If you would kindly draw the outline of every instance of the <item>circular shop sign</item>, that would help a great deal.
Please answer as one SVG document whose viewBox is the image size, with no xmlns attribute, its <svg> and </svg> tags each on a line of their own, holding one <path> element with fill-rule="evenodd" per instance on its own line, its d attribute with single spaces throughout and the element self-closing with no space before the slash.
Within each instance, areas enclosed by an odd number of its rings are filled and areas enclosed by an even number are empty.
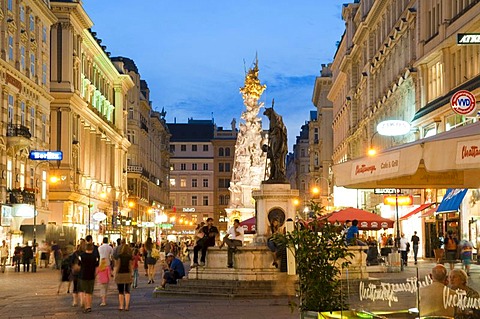
<svg viewBox="0 0 480 319">
<path fill-rule="evenodd" d="M 377 131 L 380 135 L 385 136 L 397 136 L 404 135 L 410 132 L 411 127 L 409 123 L 405 121 L 399 120 L 388 120 L 380 122 L 377 126 Z"/>
<path fill-rule="evenodd" d="M 476 100 L 474 95 L 470 91 L 464 90 L 460 90 L 453 94 L 450 101 L 451 107 L 454 112 L 461 115 L 473 115 L 476 111 Z"/>
</svg>

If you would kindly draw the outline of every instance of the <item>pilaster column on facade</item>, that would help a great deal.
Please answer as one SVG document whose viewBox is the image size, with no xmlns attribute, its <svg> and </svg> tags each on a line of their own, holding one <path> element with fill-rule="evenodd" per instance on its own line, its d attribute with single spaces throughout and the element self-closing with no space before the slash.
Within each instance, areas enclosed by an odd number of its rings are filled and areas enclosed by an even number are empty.
<svg viewBox="0 0 480 319">
<path fill-rule="evenodd" d="M 119 131 L 124 132 L 125 126 L 126 116 L 124 116 L 124 103 L 125 105 L 124 96 L 124 92 L 122 88 L 122 83 L 115 83 L 114 86 L 114 91 L 115 99 L 114 97 L 115 105 L 113 106 L 114 110 L 114 120 L 113 118 L 112 120 L 115 124 L 119 130 Z"/>
<path fill-rule="evenodd" d="M 426 90 L 428 86 L 428 76 L 426 72 L 428 72 L 428 70 L 426 64 L 420 64 L 418 68 L 419 70 L 419 77 L 417 83 L 418 88 L 416 91 L 417 101 L 416 106 L 417 104 L 416 111 L 417 111 L 421 108 L 426 105 L 427 101 Z"/>
<path fill-rule="evenodd" d="M 451 47 L 446 47 L 442 49 L 441 50 L 441 55 L 440 60 L 443 65 L 443 70 L 442 68 L 443 73 L 441 77 L 442 77 L 443 81 L 443 87 L 439 88 L 441 92 L 448 92 L 451 90 L 453 81 L 452 82 L 452 77 L 454 76 L 453 72 L 446 72 L 446 70 L 453 70 L 453 62 L 451 57 L 450 48 Z"/>
</svg>

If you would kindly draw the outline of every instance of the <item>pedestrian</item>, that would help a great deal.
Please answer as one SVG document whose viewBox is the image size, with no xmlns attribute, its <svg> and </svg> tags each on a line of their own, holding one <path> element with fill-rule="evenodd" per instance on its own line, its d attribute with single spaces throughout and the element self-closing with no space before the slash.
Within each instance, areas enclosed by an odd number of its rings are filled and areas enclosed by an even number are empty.
<svg viewBox="0 0 480 319">
<path fill-rule="evenodd" d="M 472 242 L 467 239 L 463 239 L 459 244 L 460 256 L 461 261 L 467 275 L 470 276 L 470 267 L 473 253 L 473 249 L 474 247 Z"/>
<path fill-rule="evenodd" d="M 97 246 L 93 243 L 93 239 L 92 235 L 87 235 L 85 238 L 85 240 L 87 244 L 90 243 L 93 245 L 93 254 L 95 258 L 96 262 L 96 267 L 100 266 L 99 265 L 100 260 L 100 256 L 98 248 L 98 246 Z"/>
<path fill-rule="evenodd" d="M 60 282 L 57 290 L 57 294 L 59 294 L 61 287 L 65 281 L 66 283 L 67 281 L 67 293 L 71 292 L 70 291 L 71 277 L 71 269 L 70 256 L 64 254 L 64 258 L 62 260 L 60 272 L 61 276 L 60 277 Z"/>
<path fill-rule="evenodd" d="M 241 247 L 243 245 L 244 237 L 244 230 L 240 223 L 238 219 L 234 219 L 234 226 L 230 227 L 223 239 L 220 248 L 227 244 L 228 249 L 227 268 L 233 268 L 233 254 L 237 251 L 237 247 Z"/>
<path fill-rule="evenodd" d="M 22 249 L 22 256 L 23 272 L 29 272 L 30 270 L 30 265 L 34 256 L 33 255 L 33 251 L 31 246 L 29 246 L 28 241 L 25 246 Z"/>
<path fill-rule="evenodd" d="M 183 263 L 180 259 L 176 258 L 174 254 L 170 252 L 166 257 L 166 261 L 164 265 L 164 275 L 163 273 L 161 288 L 165 288 L 166 284 L 177 284 L 177 281 L 185 276 L 185 271 Z"/>
<path fill-rule="evenodd" d="M 145 243 L 145 250 L 147 254 L 145 261 L 148 266 L 148 284 L 150 284 L 154 283 L 155 270 L 155 266 L 157 261 L 159 257 L 158 250 L 153 242 L 151 237 L 148 237 Z"/>
<path fill-rule="evenodd" d="M 131 249 L 128 245 L 124 244 L 121 249 L 119 253 L 118 257 L 115 261 L 115 282 L 117 283 L 119 304 L 119 311 L 126 310 L 124 311 L 129 311 L 130 297 L 130 288 L 132 281 L 133 266 L 132 253 Z"/>
<path fill-rule="evenodd" d="M 85 246 L 86 244 L 84 239 L 80 239 L 80 241 L 76 249 L 70 256 L 70 265 L 71 271 L 70 280 L 73 284 L 72 295 L 73 300 L 72 301 L 72 308 L 79 304 L 83 307 L 84 302 L 83 301 L 82 294 L 79 294 L 79 286 L 80 262 L 80 257 L 83 252 L 85 252 Z"/>
<path fill-rule="evenodd" d="M 194 258 L 192 267 L 198 267 L 198 254 L 201 249 L 202 255 L 200 261 L 200 265 L 203 266 L 205 265 L 206 255 L 208 247 L 212 247 L 215 246 L 215 242 L 216 238 L 219 234 L 218 228 L 213 225 L 213 218 L 209 217 L 207 220 L 207 225 L 202 228 L 201 231 L 204 235 L 204 237 L 198 240 L 196 245 L 194 248 Z"/>
<path fill-rule="evenodd" d="M 453 318 L 454 312 L 454 307 L 444 305 L 444 295 L 447 293 L 452 296 L 456 294 L 454 290 L 448 288 L 444 291 L 445 288 L 448 281 L 447 274 L 447 270 L 442 264 L 438 264 L 432 268 L 430 276 L 433 282 L 429 285 L 420 288 L 419 293 L 419 313 L 420 317 L 433 316 L 449 316 Z"/>
<path fill-rule="evenodd" d="M 108 287 L 110 280 L 111 273 L 110 264 L 110 260 L 106 258 L 102 258 L 100 261 L 99 265 L 97 268 L 96 274 L 97 276 L 97 280 L 100 285 L 100 289 L 101 301 L 100 306 L 106 306 L 106 299 L 108 291 Z"/>
<path fill-rule="evenodd" d="M 102 241 L 102 244 L 98 249 L 100 261 L 102 259 L 107 259 L 109 266 L 112 259 L 113 252 L 113 248 L 109 245 L 108 238 L 109 237 L 104 237 Z"/>
<path fill-rule="evenodd" d="M 22 248 L 20 245 L 20 243 L 17 243 L 17 245 L 14 250 L 14 256 L 13 260 L 15 269 L 15 272 L 20 272 L 20 265 L 22 261 Z"/>
<path fill-rule="evenodd" d="M 42 241 L 40 247 L 39 246 L 40 254 L 40 267 L 41 269 L 43 264 L 43 267 L 48 268 L 50 252 L 50 248 L 47 242 L 46 241 Z"/>
<path fill-rule="evenodd" d="M 4 273 L 6 269 L 6 266 L 7 260 L 9 256 L 9 251 L 8 246 L 5 240 L 2 240 L 2 245 L 0 248 L 0 264 L 2 273 Z"/>
<path fill-rule="evenodd" d="M 83 313 L 91 312 L 92 302 L 92 297 L 94 288 L 96 268 L 97 264 L 97 259 L 94 253 L 93 243 L 89 242 L 90 243 L 86 243 L 85 250 L 80 256 L 80 262 L 79 285 L 79 290 L 83 300 L 84 306 Z"/>
<path fill-rule="evenodd" d="M 414 258 L 414 262 L 415 266 L 417 264 L 417 260 L 419 245 L 420 238 L 417 236 L 417 232 L 415 231 L 414 230 L 414 234 L 411 238 L 412 245 L 413 249 Z"/>
<path fill-rule="evenodd" d="M 60 247 L 56 242 L 57 241 L 52 241 L 51 247 L 51 251 L 53 255 L 54 260 L 54 264 L 53 269 L 55 269 L 60 270 L 61 268 L 62 257 L 62 253 Z"/>
<path fill-rule="evenodd" d="M 452 230 L 447 231 L 447 236 L 445 239 L 446 259 L 447 261 L 450 265 L 450 270 L 454 270 L 454 264 L 457 258 L 457 254 L 459 241 L 458 240 L 455 235 L 454 235 Z"/>
<path fill-rule="evenodd" d="M 137 288 L 138 286 L 139 273 L 138 269 L 140 260 L 141 262 L 142 257 L 138 248 L 135 248 L 132 259 L 133 261 L 133 282 L 132 286 L 133 288 Z"/>
<path fill-rule="evenodd" d="M 406 238 L 404 232 L 403 234 L 402 232 L 401 237 L 399 240 L 399 249 L 401 256 L 402 263 L 401 268 L 403 269 L 404 266 L 407 266 L 408 251 L 409 245 L 408 241 Z"/>
<path fill-rule="evenodd" d="M 468 275 L 464 270 L 460 269 L 452 269 L 449 274 L 449 287 L 456 291 L 461 290 L 465 292 L 465 297 L 471 300 L 477 300 L 480 298 L 480 294 L 472 288 L 467 285 L 468 281 Z M 455 319 L 471 319 L 480 318 L 480 310 L 476 307 L 466 307 L 462 309 L 462 307 L 456 307 L 455 312 Z M 473 305 L 472 303 L 463 303 L 464 306 Z"/>
<path fill-rule="evenodd" d="M 148 278 L 148 270 L 147 257 L 148 253 L 145 247 L 145 243 L 142 243 L 141 248 L 141 253 L 143 262 L 143 266 L 146 278 L 147 276 Z"/>
</svg>

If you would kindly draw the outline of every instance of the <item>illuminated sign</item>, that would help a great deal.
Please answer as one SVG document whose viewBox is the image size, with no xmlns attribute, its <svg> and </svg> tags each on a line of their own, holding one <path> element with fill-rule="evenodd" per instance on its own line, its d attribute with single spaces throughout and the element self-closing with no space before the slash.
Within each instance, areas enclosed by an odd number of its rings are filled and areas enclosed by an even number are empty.
<svg viewBox="0 0 480 319">
<path fill-rule="evenodd" d="M 408 133 L 409 133 L 411 128 L 409 123 L 405 121 L 399 120 L 387 120 L 380 122 L 377 126 L 377 131 L 380 135 L 385 136 L 397 136 L 404 135 Z"/>
<path fill-rule="evenodd" d="M 476 100 L 474 95 L 470 91 L 464 90 L 460 90 L 452 95 L 450 102 L 451 107 L 454 112 L 460 115 L 469 116 L 467 115 L 472 115 L 476 113 Z"/>
<path fill-rule="evenodd" d="M 29 158 L 32 160 L 57 160 L 61 161 L 63 158 L 63 152 L 61 151 L 45 151 L 31 150 L 29 154 Z"/>
<path fill-rule="evenodd" d="M 375 188 L 374 190 L 374 194 L 398 194 L 402 191 L 400 189 L 390 188 Z"/>
<path fill-rule="evenodd" d="M 182 211 L 185 212 L 195 212 L 195 208 L 183 208 Z"/>
<path fill-rule="evenodd" d="M 458 33 L 457 36 L 457 44 L 480 44 L 480 33 Z"/>
<path fill-rule="evenodd" d="M 386 205 L 395 206 L 397 202 L 398 204 L 398 206 L 408 206 L 413 205 L 413 196 L 411 195 L 403 195 L 401 196 L 384 196 L 384 204 Z"/>
<path fill-rule="evenodd" d="M 101 212 L 97 212 L 93 214 L 92 218 L 96 221 L 99 222 L 97 221 L 102 221 L 106 219 L 107 217 L 105 213 Z"/>
</svg>

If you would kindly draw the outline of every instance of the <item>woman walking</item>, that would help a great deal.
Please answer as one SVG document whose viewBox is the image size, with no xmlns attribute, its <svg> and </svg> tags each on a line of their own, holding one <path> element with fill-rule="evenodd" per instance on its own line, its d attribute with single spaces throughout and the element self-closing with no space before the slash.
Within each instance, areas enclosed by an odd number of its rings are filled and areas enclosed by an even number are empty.
<svg viewBox="0 0 480 319">
<path fill-rule="evenodd" d="M 85 250 L 85 240 L 81 239 L 79 245 L 78 243 L 77 248 L 70 256 L 70 264 L 71 272 L 70 279 L 73 283 L 72 298 L 73 296 L 72 304 L 72 308 L 79 304 L 83 306 L 83 300 L 80 295 L 79 299 L 78 279 L 80 268 L 80 256 Z"/>
<path fill-rule="evenodd" d="M 154 283 L 155 267 L 155 265 L 157 261 L 157 259 L 152 256 L 152 252 L 155 247 L 151 237 L 148 237 L 145 243 L 145 249 L 147 253 L 147 256 L 145 260 L 148 266 L 148 284 Z"/>
<path fill-rule="evenodd" d="M 133 262 L 132 257 L 132 251 L 129 245 L 125 245 L 127 244 L 121 246 L 120 252 L 117 259 L 115 261 L 115 281 L 117 284 L 119 295 L 118 297 L 119 301 L 119 311 L 126 310 L 124 311 L 129 311 L 130 297 L 130 288 L 132 281 Z"/>
<path fill-rule="evenodd" d="M 97 280 L 100 285 L 100 289 L 101 301 L 100 306 L 106 306 L 106 299 L 108 290 L 108 286 L 110 281 L 110 277 L 111 273 L 109 261 L 108 262 L 107 258 L 102 258 L 96 272 L 97 274 Z"/>
</svg>

